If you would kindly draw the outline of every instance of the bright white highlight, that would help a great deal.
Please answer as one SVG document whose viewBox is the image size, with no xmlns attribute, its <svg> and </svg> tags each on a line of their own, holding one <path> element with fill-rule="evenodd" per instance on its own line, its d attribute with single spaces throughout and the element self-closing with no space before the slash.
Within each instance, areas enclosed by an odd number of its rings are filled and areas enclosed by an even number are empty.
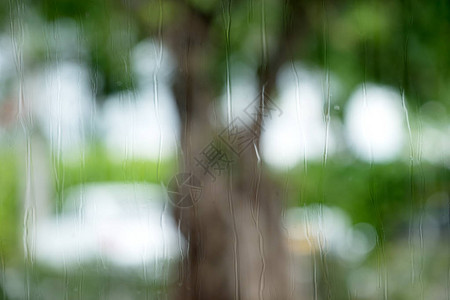
<svg viewBox="0 0 450 300">
<path fill-rule="evenodd" d="M 254 74 L 254 70 L 244 65 L 235 63 L 231 67 L 231 93 L 232 113 L 233 119 L 238 117 L 246 124 L 251 126 L 253 120 L 245 112 L 246 108 L 251 106 L 248 110 L 249 114 L 256 111 L 256 104 L 258 104 L 257 99 L 259 95 L 259 92 L 257 88 L 257 82 Z M 220 116 L 224 125 L 227 121 L 228 107 L 226 86 L 220 100 Z"/>
<path fill-rule="evenodd" d="M 107 99 L 102 110 L 100 125 L 101 135 L 111 155 L 119 159 L 132 157 L 155 160 L 169 158 L 174 155 L 179 137 L 180 123 L 174 98 L 169 85 L 170 75 L 173 70 L 173 59 L 165 47 L 159 48 L 159 44 L 149 39 L 138 44 L 133 51 L 132 56 L 133 68 L 137 75 L 138 89 L 134 92 L 123 92 L 112 96 Z"/>
<path fill-rule="evenodd" d="M 445 106 L 438 102 L 430 101 L 421 106 L 421 124 L 419 132 L 420 143 L 419 154 L 426 160 L 435 164 L 443 164 L 448 168 L 450 168 L 450 119 L 445 107 Z"/>
<path fill-rule="evenodd" d="M 292 208 L 288 210 L 285 221 L 289 236 L 290 243 L 294 252 L 301 253 L 310 253 L 311 250 L 320 251 L 320 248 L 327 252 L 331 252 L 346 262 L 351 263 L 359 263 L 375 248 L 377 233 L 373 226 L 367 223 L 359 223 L 352 226 L 350 217 L 342 210 L 336 207 L 314 205 Z"/>
<path fill-rule="evenodd" d="M 262 136 L 262 151 L 263 157 L 266 162 L 274 167 L 283 168 L 297 164 L 305 158 L 308 160 L 321 160 L 325 146 L 326 126 L 323 113 L 324 97 L 320 73 L 311 71 L 297 64 L 295 73 L 289 65 L 281 73 L 278 79 L 279 101 L 276 101 L 283 112 L 282 117 L 274 117 L 265 122 L 266 126 Z M 329 135 L 329 140 L 328 149 L 329 153 L 333 152 L 335 145 L 335 141 L 332 129 Z"/>
<path fill-rule="evenodd" d="M 30 107 L 26 108 L 32 110 L 36 119 L 36 125 L 38 125 L 50 142 L 53 151 L 61 151 L 66 156 L 74 153 L 74 150 L 83 148 L 85 141 L 85 134 L 90 124 L 89 117 L 93 110 L 94 103 L 89 83 L 89 77 L 87 69 L 81 65 L 67 61 L 57 64 L 48 65 L 43 71 L 34 74 L 27 79 L 25 90 L 25 97 L 30 100 Z"/>
<path fill-rule="evenodd" d="M 164 201 L 164 194 L 161 187 L 156 185 L 130 184 L 88 184 L 68 191 L 67 203 L 62 214 L 58 217 L 42 216 L 36 221 L 36 229 L 32 231 L 35 236 L 31 237 L 36 246 L 36 260 L 56 268 L 60 268 L 93 262 L 99 260 L 112 265 L 126 267 L 142 268 L 143 263 L 154 263 L 160 260 L 176 258 L 183 247 L 184 240 L 178 236 L 177 228 L 171 216 L 170 209 Z M 84 204 L 80 209 L 78 204 L 81 198 Z"/>
<path fill-rule="evenodd" d="M 368 161 L 380 162 L 391 161 L 395 159 L 401 154 L 403 148 L 405 137 L 404 122 L 404 114 L 401 97 L 399 93 L 390 88 L 371 84 L 367 84 L 365 91 L 362 85 L 357 88 L 350 98 L 345 111 L 345 127 L 348 141 L 352 151 L 362 159 Z"/>
<path fill-rule="evenodd" d="M 149 84 L 153 84 L 154 77 L 155 73 L 159 82 L 166 84 L 170 81 L 170 77 L 175 67 L 174 59 L 167 48 L 163 44 L 160 48 L 160 44 L 156 41 L 148 39 L 141 42 L 135 46 L 132 52 L 132 64 L 133 70 L 137 76 L 139 86 L 143 88 Z"/>
<path fill-rule="evenodd" d="M 134 94 L 130 92 L 116 94 L 109 98 L 105 103 L 102 112 L 100 124 L 101 136 L 106 144 L 108 152 L 114 157 L 121 159 L 125 157 L 131 158 L 132 157 L 156 160 L 160 158 L 160 144 L 161 146 L 161 159 L 168 158 L 174 155 L 177 143 L 179 128 L 179 121 L 174 100 L 170 91 L 164 86 L 160 86 L 158 94 L 159 104 L 156 109 L 154 102 L 154 91 L 151 87 L 141 92 L 137 92 Z M 156 110 L 157 108 L 159 116 L 157 117 Z"/>
<path fill-rule="evenodd" d="M 5 87 L 6 80 L 13 78 L 15 76 L 14 55 L 13 48 L 11 42 L 11 37 L 1 34 L 0 37 L 0 71 L 1 69 L 0 76 L 0 97 L 2 97 L 4 92 Z"/>
</svg>

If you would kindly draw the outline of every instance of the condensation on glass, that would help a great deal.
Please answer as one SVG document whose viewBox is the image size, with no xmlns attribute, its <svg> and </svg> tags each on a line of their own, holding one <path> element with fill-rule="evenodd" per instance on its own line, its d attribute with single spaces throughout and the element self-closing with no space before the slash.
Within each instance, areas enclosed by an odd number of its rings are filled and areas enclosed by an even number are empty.
<svg viewBox="0 0 450 300">
<path fill-rule="evenodd" d="M 244 1 L 38 0 L 11 0 L 0 3 L 0 299 L 435 299 L 450 299 L 450 197 L 450 106 L 448 42 L 450 5 L 445 1 L 419 3 L 407 0 L 399 3 L 249 0 Z"/>
</svg>

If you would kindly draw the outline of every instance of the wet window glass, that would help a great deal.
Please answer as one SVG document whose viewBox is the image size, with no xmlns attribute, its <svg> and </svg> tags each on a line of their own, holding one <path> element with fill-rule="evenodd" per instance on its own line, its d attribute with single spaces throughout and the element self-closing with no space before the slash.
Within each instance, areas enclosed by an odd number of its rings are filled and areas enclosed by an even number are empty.
<svg viewBox="0 0 450 300">
<path fill-rule="evenodd" d="M 450 3 L 446 1 L 369 1 L 183 0 L 1 0 L 0 5 L 0 299 L 302 299 L 450 299 L 450 42 Z"/>
</svg>

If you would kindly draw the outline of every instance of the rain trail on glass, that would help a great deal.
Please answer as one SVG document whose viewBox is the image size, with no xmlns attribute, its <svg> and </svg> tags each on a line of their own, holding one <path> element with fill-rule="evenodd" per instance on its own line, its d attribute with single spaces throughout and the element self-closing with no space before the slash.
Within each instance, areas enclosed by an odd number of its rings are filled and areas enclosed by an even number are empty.
<svg viewBox="0 0 450 300">
<path fill-rule="evenodd" d="M 323 61 L 325 69 L 324 72 L 323 84 L 324 110 L 323 114 L 325 126 L 324 147 L 322 157 L 322 166 L 319 184 L 319 190 L 321 194 L 319 202 L 318 221 L 319 228 L 317 245 L 319 250 L 319 258 L 326 290 L 324 293 L 327 299 L 332 299 L 332 284 L 329 271 L 328 254 L 328 243 L 324 227 L 324 212 L 323 212 L 326 199 L 325 192 L 325 181 L 327 165 L 329 153 L 329 136 L 331 117 L 330 73 L 329 50 L 329 33 L 328 10 L 328 2 L 325 0 L 322 1 L 322 15 L 321 13 L 323 30 Z M 318 294 L 317 287 L 318 289 L 316 275 L 317 263 L 315 254 L 313 255 L 314 277 L 314 294 L 316 298 Z"/>
<path fill-rule="evenodd" d="M 225 41 L 226 74 L 225 75 L 226 96 L 227 106 L 227 119 L 226 126 L 230 126 L 233 119 L 232 102 L 232 95 L 230 58 L 231 46 L 231 30 L 232 18 L 231 14 L 232 6 L 232 0 L 221 0 L 222 10 L 222 16 L 224 29 Z M 231 215 L 233 224 L 233 244 L 234 266 L 234 275 L 235 299 L 239 299 L 240 295 L 239 274 L 239 259 L 238 240 L 237 227 L 234 204 L 233 203 L 233 192 L 232 182 L 233 178 L 232 167 L 231 165 L 228 170 L 227 178 L 228 182 L 227 187 L 227 197 L 230 215 Z"/>
<path fill-rule="evenodd" d="M 449 216 L 449 155 L 448 49 L 444 38 L 450 27 L 444 19 L 450 15 L 446 1 L 430 2 L 325 1 L 227 0 L 214 1 L 64 0 L 0 0 L 0 53 L 0 299 L 170 299 L 187 290 L 192 298 L 206 293 L 205 283 L 218 281 L 226 298 L 270 300 L 278 288 L 277 278 L 290 299 L 450 299 Z M 197 159 L 204 156 L 198 141 L 220 143 L 220 150 L 231 158 L 217 182 L 210 181 L 206 169 L 198 189 L 204 192 L 188 210 L 171 201 L 169 190 L 175 167 L 187 172 L 201 169 Z M 230 125 L 240 118 L 255 135 L 240 155 L 220 134 L 238 135 Z M 215 132 L 214 137 L 192 136 Z"/>
<path fill-rule="evenodd" d="M 86 229 L 85 222 L 84 207 L 85 197 L 86 189 L 85 191 L 86 173 L 86 152 L 87 144 L 90 143 L 86 129 L 87 125 L 92 125 L 93 122 L 91 120 L 91 124 L 85 124 L 84 120 L 80 115 L 80 130 L 81 138 L 83 142 L 80 148 L 79 158 L 80 168 L 80 183 L 81 181 L 80 193 L 78 201 L 78 231 L 80 235 Z M 85 272 L 82 261 L 82 246 L 80 240 L 78 243 L 78 267 L 79 271 L 78 288 L 78 299 L 81 300 L 83 299 L 84 280 L 84 274 Z M 82 45 L 86 42 L 84 38 L 85 33 L 84 28 L 82 22 L 77 22 L 77 47 L 78 45 L 77 54 L 77 61 L 81 66 L 82 60 Z M 95 99 L 94 92 L 90 91 L 92 98 Z"/>
<path fill-rule="evenodd" d="M 266 262 L 264 250 L 264 237 L 259 223 L 260 217 L 260 205 L 259 192 L 262 169 L 261 161 L 258 149 L 259 145 L 255 145 L 255 151 L 257 155 L 258 161 L 256 168 L 257 168 L 257 173 L 255 197 L 256 212 L 254 213 L 252 208 L 252 214 L 256 214 L 255 224 L 257 229 L 259 241 L 259 253 L 261 257 L 261 271 L 259 285 L 259 300 L 262 300 L 264 295 L 265 278 L 266 266 Z M 267 41 L 266 18 L 266 0 L 262 0 L 261 3 L 261 70 L 262 74 L 266 73 L 268 66 L 268 48 Z M 266 97 L 265 84 L 267 83 L 260 80 L 261 96 L 258 115 L 257 119 L 260 123 L 264 122 L 265 110 Z M 259 130 L 259 135 L 258 144 L 261 139 L 261 130 Z"/>
<path fill-rule="evenodd" d="M 14 56 L 14 60 L 19 84 L 18 97 L 18 118 L 25 137 L 25 172 L 26 176 L 25 187 L 25 202 L 23 216 L 23 238 L 22 236 L 25 265 L 25 295 L 26 299 L 32 299 L 34 290 L 33 281 L 33 273 L 35 265 L 35 250 L 34 231 L 36 223 L 36 204 L 33 191 L 33 172 L 32 149 L 32 138 L 31 134 L 33 122 L 29 100 L 25 97 L 24 86 L 25 69 L 23 52 L 26 26 L 25 19 L 25 4 L 20 1 L 9 1 L 10 17 L 10 27 Z"/>
<path fill-rule="evenodd" d="M 416 80 L 410 77 L 408 73 L 409 68 L 411 31 L 414 25 L 413 21 L 414 17 L 409 0 L 402 3 L 402 18 L 403 42 L 402 46 L 403 50 L 402 56 L 403 62 L 403 74 L 400 89 L 400 93 L 406 126 L 408 135 L 409 157 L 409 180 L 410 214 L 408 237 L 408 242 L 410 250 L 411 280 L 412 289 L 418 284 L 420 291 L 420 299 L 424 299 L 424 285 L 423 278 L 425 247 L 424 247 L 423 224 L 423 220 L 425 212 L 424 207 L 424 201 L 425 181 L 421 156 L 422 136 L 420 112 L 416 113 L 414 122 L 411 118 L 414 114 L 413 110 L 409 106 L 406 100 L 406 93 L 415 95 L 417 92 L 414 86 Z M 413 135 L 413 128 L 415 133 Z"/>
</svg>

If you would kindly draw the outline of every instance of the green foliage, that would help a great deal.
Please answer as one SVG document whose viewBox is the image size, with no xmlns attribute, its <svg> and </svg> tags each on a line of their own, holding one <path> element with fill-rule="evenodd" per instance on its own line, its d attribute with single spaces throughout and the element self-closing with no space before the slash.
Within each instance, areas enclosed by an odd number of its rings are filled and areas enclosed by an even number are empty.
<svg viewBox="0 0 450 300">
<path fill-rule="evenodd" d="M 100 147 L 93 147 L 86 152 L 84 163 L 80 161 L 62 164 L 57 173 L 59 178 L 55 182 L 54 197 L 49 200 L 57 199 L 55 204 L 61 210 L 64 199 L 64 190 L 73 186 L 86 183 L 105 182 L 128 182 L 167 183 L 175 171 L 175 164 L 174 160 L 155 161 L 132 159 L 122 162 L 109 157 L 104 149 Z M 3 260 L 18 259 L 20 244 L 21 213 L 20 209 L 24 196 L 19 192 L 24 182 L 24 171 L 19 168 L 19 158 L 14 151 L 1 150 L 0 155 L 0 256 Z M 44 176 L 52 176 L 50 173 Z"/>
<path fill-rule="evenodd" d="M 6 261 L 16 254 L 20 235 L 19 232 L 19 227 L 20 223 L 19 218 L 20 198 L 19 191 L 20 179 L 18 172 L 17 158 L 14 152 L 9 150 L 0 150 L 0 257 Z"/>
<path fill-rule="evenodd" d="M 438 110 L 431 113 L 431 119 L 440 114 L 440 128 L 447 122 L 445 110 L 450 111 L 450 4 L 448 0 L 424 1 L 327 1 L 265 0 L 231 1 L 229 8 L 227 1 L 121 0 L 100 1 L 88 0 L 12 0 L 0 2 L 0 16 L 4 33 L 10 33 L 11 27 L 18 30 L 22 24 L 31 39 L 29 48 L 24 49 L 26 67 L 39 68 L 48 58 L 60 58 L 64 54 L 50 47 L 52 41 L 51 28 L 58 27 L 62 19 L 76 23 L 79 43 L 83 48 L 77 60 L 89 66 L 92 85 L 99 101 L 116 92 L 135 88 L 130 58 L 131 51 L 138 42 L 149 37 L 162 39 L 164 44 L 174 43 L 178 36 L 175 31 L 188 17 L 192 8 L 212 23 L 207 33 L 209 43 L 200 67 L 207 68 L 215 91 L 218 95 L 225 85 L 227 55 L 234 61 L 252 68 L 256 77 L 263 59 L 263 33 L 266 41 L 267 58 L 271 61 L 279 58 L 277 43 L 286 41 L 285 62 L 298 61 L 330 71 L 343 86 L 339 95 L 332 95 L 332 104 L 344 105 L 353 89 L 363 81 L 381 83 L 406 92 L 407 105 L 417 111 L 428 101 L 439 103 Z M 301 165 L 287 173 L 273 172 L 272 176 L 286 189 L 288 206 L 300 206 L 317 203 L 341 208 L 347 212 L 354 223 L 365 222 L 372 224 L 377 230 L 380 244 L 386 245 L 387 261 L 395 263 L 409 261 L 402 259 L 410 246 L 400 244 L 399 239 L 406 237 L 411 215 L 430 204 L 442 209 L 442 203 L 431 203 L 430 197 L 437 193 L 449 193 L 450 174 L 447 167 L 421 162 L 398 161 L 390 164 L 369 164 L 347 157 L 336 156 L 324 165 L 320 162 L 308 162 L 307 171 Z M 84 159 L 73 162 L 57 162 L 54 198 L 59 209 L 63 205 L 64 190 L 78 184 L 100 182 L 167 182 L 176 168 L 174 160 L 158 162 L 134 159 L 118 160 L 108 156 L 107 151 L 98 145 L 86 150 Z M 8 260 L 21 255 L 20 246 L 21 206 L 22 196 L 19 192 L 24 179 L 16 154 L 2 149 L 0 153 L 0 259 Z M 121 281 L 88 272 L 86 293 L 98 294 L 96 288 L 109 282 L 113 285 Z M 423 265 L 443 268 L 447 266 L 445 249 L 440 246 L 436 256 L 428 255 L 436 262 Z M 337 287 L 335 291 L 338 298 L 347 297 L 347 289 Z M 395 299 L 404 299 L 403 291 L 392 291 Z M 379 257 L 371 261 L 373 269 L 379 268 Z M 425 270 L 423 278 L 431 278 L 432 270 Z M 346 268 L 332 262 L 330 269 Z M 342 110 L 332 118 L 342 119 Z M 136 289 L 144 289 L 139 283 L 134 283 Z M 338 284 L 345 286 L 344 275 Z M 76 274 L 70 284 L 79 280 Z M 228 20 L 231 30 L 227 36 Z M 405 266 L 396 266 L 400 271 Z"/>
<path fill-rule="evenodd" d="M 87 150 L 83 161 L 64 163 L 57 175 L 63 178 L 61 187 L 56 186 L 56 201 L 64 201 L 64 190 L 73 186 L 86 183 L 105 182 L 143 182 L 160 184 L 161 183 L 167 183 L 174 174 L 176 165 L 173 159 L 164 160 L 160 162 L 141 159 L 118 160 L 108 155 L 105 149 L 100 146 L 95 146 Z M 61 208 L 64 203 L 57 203 L 57 207 Z"/>
<path fill-rule="evenodd" d="M 449 71 L 450 67 L 450 45 L 447 41 L 450 33 L 450 6 L 448 1 L 419 2 L 415 1 L 380 2 L 372 1 L 347 1 L 335 2 L 254 0 L 233 2 L 213 1 L 193 0 L 185 2 L 169 1 L 142 1 L 40 0 L 27 5 L 27 10 L 35 10 L 49 23 L 65 18 L 70 18 L 78 23 L 88 48 L 87 60 L 91 67 L 92 77 L 99 95 L 106 95 L 116 91 L 135 88 L 129 58 L 130 49 L 139 41 L 150 36 L 160 36 L 165 42 L 166 32 L 172 33 L 173 27 L 187 18 L 189 10 L 195 10 L 211 19 L 213 25 L 208 34 L 213 44 L 205 60 L 219 92 L 225 83 L 224 76 L 228 21 L 231 21 L 230 32 L 230 56 L 245 61 L 256 69 L 262 60 L 262 36 L 265 32 L 268 57 L 273 60 L 279 55 L 276 44 L 286 38 L 282 33 L 287 30 L 295 33 L 286 42 L 288 54 L 287 60 L 300 60 L 327 68 L 338 76 L 344 85 L 343 98 L 357 85 L 364 80 L 377 82 L 404 89 L 407 93 L 407 98 L 420 104 L 430 100 L 438 100 L 450 109 Z M 8 5 L 2 4 L 0 11 L 7 15 Z M 333 99 L 342 103 L 344 99 Z"/>
<path fill-rule="evenodd" d="M 373 165 L 357 161 L 347 162 L 343 159 L 339 160 L 335 159 L 329 161 L 325 168 L 319 163 L 308 162 L 307 173 L 300 166 L 292 170 L 287 174 L 277 174 L 273 177 L 279 181 L 281 186 L 285 186 L 287 181 L 287 200 L 290 206 L 301 206 L 316 203 L 321 203 L 325 205 L 339 207 L 348 213 L 354 223 L 364 222 L 372 224 L 383 238 L 391 239 L 400 234 L 399 230 L 408 226 L 412 211 L 416 211 L 424 206 L 427 200 L 435 193 L 447 191 L 450 180 L 450 174 L 445 167 L 438 167 L 425 163 L 421 164 L 417 167 L 412 169 L 408 163 L 398 162 L 389 164 Z"/>
</svg>

